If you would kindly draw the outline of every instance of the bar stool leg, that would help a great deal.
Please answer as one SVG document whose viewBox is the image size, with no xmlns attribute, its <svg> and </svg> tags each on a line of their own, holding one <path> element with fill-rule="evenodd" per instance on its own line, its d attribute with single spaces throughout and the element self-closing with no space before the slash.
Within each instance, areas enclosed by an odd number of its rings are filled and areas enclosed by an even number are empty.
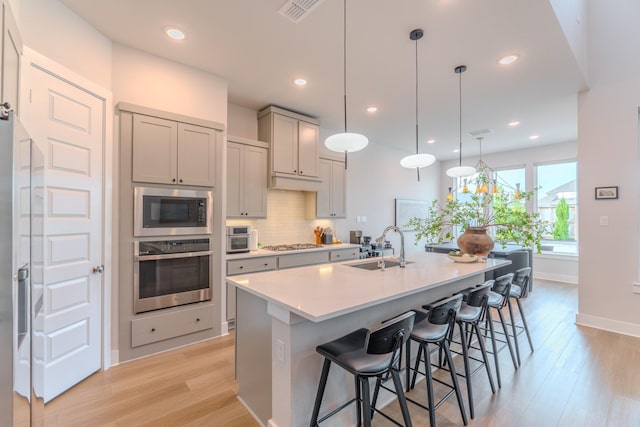
<svg viewBox="0 0 640 427">
<path fill-rule="evenodd" d="M 410 391 L 410 374 L 411 368 L 410 370 L 411 363 L 410 365 L 411 353 L 411 340 L 409 339 L 406 343 L 405 355 L 406 359 L 405 378 L 405 391 L 408 392 Z"/>
<path fill-rule="evenodd" d="M 480 328 L 476 322 L 473 326 L 473 331 L 474 329 L 478 340 L 482 356 L 490 384 L 491 388 L 493 394 L 495 394 L 496 390 L 491 371 L 486 350 L 486 347 L 484 342 L 484 338 L 480 332 Z"/>
<path fill-rule="evenodd" d="M 413 375 L 410 386 L 410 389 L 407 390 L 413 389 L 415 386 L 416 381 L 419 367 L 420 360 L 423 353 L 425 353 L 425 364 L 427 364 L 427 362 L 430 369 L 430 358 L 426 359 L 431 356 L 429 355 L 428 354 L 427 349 L 425 349 L 426 345 L 421 344 L 418 349 Z M 428 372 L 430 372 L 429 368 Z"/>
<path fill-rule="evenodd" d="M 310 427 L 317 427 L 318 423 L 317 423 L 319 412 L 325 389 L 329 372 L 331 361 L 327 359 L 324 359 L 323 367 L 314 405 L 314 407 L 311 419 Z"/>
<path fill-rule="evenodd" d="M 516 324 L 512 306 L 510 300 L 512 299 L 508 296 L 506 301 L 509 313 L 513 335 L 513 339 L 515 344 L 516 357 L 518 366 L 521 366 L 521 362 L 517 332 Z"/>
<path fill-rule="evenodd" d="M 391 374 L 399 401 L 400 406 L 404 421 L 405 427 L 412 427 L 412 424 L 408 408 L 406 399 L 404 395 L 403 388 L 400 378 L 399 372 L 392 368 Z"/>
<path fill-rule="evenodd" d="M 505 337 L 505 340 L 509 349 L 512 360 L 514 367 L 514 369 L 518 370 L 518 366 L 516 356 L 507 331 L 506 322 L 504 318 L 504 316 L 501 310 L 497 309 Z"/>
<path fill-rule="evenodd" d="M 458 322 L 459 327 L 460 331 L 460 340 L 462 349 L 464 366 L 465 372 L 465 376 L 467 387 L 469 407 L 469 412 L 471 420 L 474 418 L 474 407 L 472 387 L 468 350 L 467 341 L 465 333 L 465 328 L 462 322 Z"/>
<path fill-rule="evenodd" d="M 364 409 L 363 414 L 364 427 L 371 427 L 371 418 L 370 393 L 369 382 L 367 377 L 358 377 L 357 381 L 361 384 L 362 388 L 363 406 Z"/>
<path fill-rule="evenodd" d="M 360 427 L 362 424 L 362 409 L 361 388 L 360 383 L 357 376 L 356 376 L 354 381 L 355 385 L 355 392 L 357 416 L 357 427 Z"/>
<path fill-rule="evenodd" d="M 527 323 L 525 314 L 522 308 L 522 306 L 519 298 L 516 298 L 516 302 L 522 319 L 523 324 L 527 337 L 531 351 L 532 353 L 534 350 L 532 340 L 530 334 Z"/>
<path fill-rule="evenodd" d="M 433 382 L 431 369 L 430 354 L 426 343 L 421 343 L 419 350 L 419 355 L 422 351 L 425 355 L 425 365 L 426 383 L 430 426 L 434 427 L 436 426 L 435 407 L 434 399 Z M 417 358 L 417 362 L 419 362 L 421 358 Z M 414 374 L 414 386 L 415 384 L 415 372 Z M 417 371 L 417 366 L 416 367 L 416 373 Z"/>
<path fill-rule="evenodd" d="M 498 384 L 498 388 L 501 388 L 501 377 L 500 372 L 498 351 L 497 346 L 491 313 L 488 308 L 485 313 L 486 313 L 486 318 L 488 325 L 489 332 L 492 345 L 494 359 L 494 363 L 496 370 L 496 375 Z"/>
<path fill-rule="evenodd" d="M 452 357 L 447 340 L 444 340 L 443 343 L 444 351 L 447 363 L 449 364 L 449 370 L 456 396 L 459 406 L 464 425 L 466 426 L 468 424 L 468 420 L 466 414 L 458 380 L 457 381 L 457 376 L 453 362 Z"/>
</svg>

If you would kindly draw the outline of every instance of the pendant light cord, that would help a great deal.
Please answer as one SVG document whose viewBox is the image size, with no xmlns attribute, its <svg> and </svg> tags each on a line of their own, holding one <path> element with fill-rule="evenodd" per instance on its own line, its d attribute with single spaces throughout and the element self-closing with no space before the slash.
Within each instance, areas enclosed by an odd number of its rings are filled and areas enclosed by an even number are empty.
<svg viewBox="0 0 640 427">
<path fill-rule="evenodd" d="M 418 121 L 418 116 L 419 118 L 418 111 L 418 72 L 418 40 L 416 37 L 415 44 L 415 101 L 415 112 L 416 134 L 416 154 L 418 154 L 419 148 L 418 144 L 419 144 Z"/>
<path fill-rule="evenodd" d="M 346 34 L 347 30 L 347 13 L 346 0 L 344 0 L 344 11 L 343 15 L 344 19 L 343 26 L 343 78 L 344 100 L 344 123 L 345 133 L 347 133 L 347 70 L 347 63 L 346 65 L 347 57 L 347 38 Z"/>
<path fill-rule="evenodd" d="M 416 156 L 419 152 L 419 137 L 418 116 L 419 118 L 418 111 L 418 42 L 419 38 L 417 37 L 415 40 L 415 124 L 416 142 L 415 140 L 416 146 Z M 416 167 L 417 175 L 417 179 L 419 183 L 420 180 L 420 168 Z"/>
<path fill-rule="evenodd" d="M 461 166 L 462 150 L 462 142 L 461 138 L 462 130 L 461 132 L 462 114 L 462 89 L 461 80 L 462 72 L 459 72 L 459 126 L 459 166 Z"/>
</svg>

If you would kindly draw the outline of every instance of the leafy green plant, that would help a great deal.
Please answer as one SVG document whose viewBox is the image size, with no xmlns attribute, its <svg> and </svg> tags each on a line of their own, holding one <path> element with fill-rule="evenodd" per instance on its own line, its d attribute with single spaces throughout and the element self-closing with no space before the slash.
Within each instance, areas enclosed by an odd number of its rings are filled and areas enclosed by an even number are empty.
<svg viewBox="0 0 640 427">
<path fill-rule="evenodd" d="M 567 203 L 565 198 L 562 198 L 557 205 L 555 210 L 556 220 L 553 226 L 553 236 L 554 240 L 569 240 L 569 214 L 570 216 L 569 206 Z"/>
<path fill-rule="evenodd" d="M 435 199 L 430 206 L 426 218 L 415 217 L 410 219 L 408 227 L 415 230 L 415 245 L 423 238 L 430 243 L 442 243 L 445 239 L 451 242 L 454 238 L 454 228 L 459 226 L 463 230 L 469 227 L 486 228 L 490 227 L 494 229 L 493 239 L 503 245 L 512 243 L 535 248 L 538 254 L 541 250 L 541 243 L 543 236 L 549 232 L 550 224 L 546 221 L 542 220 L 537 212 L 528 212 L 525 207 L 525 203 L 533 197 L 536 191 L 524 192 L 517 191 L 513 193 L 501 188 L 498 192 L 476 193 L 470 193 L 469 201 L 461 201 L 457 199 L 447 200 L 444 204 Z M 482 174 L 473 182 L 483 184 Z"/>
</svg>

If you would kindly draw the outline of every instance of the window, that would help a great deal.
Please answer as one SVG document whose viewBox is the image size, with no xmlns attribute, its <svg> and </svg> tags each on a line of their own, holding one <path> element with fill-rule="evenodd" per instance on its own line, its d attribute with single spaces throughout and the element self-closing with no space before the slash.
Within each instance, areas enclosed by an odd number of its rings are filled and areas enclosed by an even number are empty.
<svg viewBox="0 0 640 427">
<path fill-rule="evenodd" d="M 536 171 L 537 185 L 538 189 L 536 203 L 536 208 L 542 218 L 553 224 L 552 228 L 544 240 L 542 250 L 549 253 L 577 254 L 578 222 L 576 179 L 576 161 L 559 163 L 536 165 Z"/>
<path fill-rule="evenodd" d="M 493 172 L 496 180 L 499 186 L 505 186 L 509 189 L 514 189 L 518 188 L 522 191 L 526 191 L 525 180 L 525 167 L 520 167 L 520 168 L 497 170 Z"/>
</svg>

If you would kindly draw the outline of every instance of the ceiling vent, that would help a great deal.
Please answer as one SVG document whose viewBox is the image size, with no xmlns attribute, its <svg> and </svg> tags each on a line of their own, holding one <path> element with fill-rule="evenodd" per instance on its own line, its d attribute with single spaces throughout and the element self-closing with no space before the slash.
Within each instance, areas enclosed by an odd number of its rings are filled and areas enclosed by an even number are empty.
<svg viewBox="0 0 640 427">
<path fill-rule="evenodd" d="M 484 129 L 482 129 L 468 132 L 468 136 L 469 135 L 476 138 L 493 132 L 493 130 L 488 128 Z"/>
<path fill-rule="evenodd" d="M 320 4 L 325 0 L 287 0 L 284 5 L 280 8 L 279 13 L 283 16 L 294 22 L 294 23 L 298 23 Z"/>
</svg>

